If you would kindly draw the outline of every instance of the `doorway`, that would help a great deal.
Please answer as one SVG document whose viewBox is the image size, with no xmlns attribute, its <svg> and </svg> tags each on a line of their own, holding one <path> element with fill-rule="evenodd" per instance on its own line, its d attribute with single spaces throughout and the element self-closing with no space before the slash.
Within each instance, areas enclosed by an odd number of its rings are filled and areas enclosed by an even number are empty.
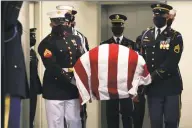
<svg viewBox="0 0 192 128">
<path fill-rule="evenodd" d="M 112 37 L 111 26 L 111 21 L 109 20 L 109 16 L 112 14 L 122 14 L 126 16 L 127 16 L 127 20 L 125 23 L 124 35 L 125 37 L 134 41 L 136 40 L 137 36 L 139 36 L 142 32 L 142 31 L 147 29 L 149 27 L 153 26 L 153 22 L 152 17 L 153 15 L 152 10 L 150 7 L 151 3 L 132 3 L 127 4 L 121 3 L 123 4 L 104 5 L 101 5 L 101 40 L 104 41 Z M 101 101 L 101 128 L 107 128 L 106 115 L 106 106 L 105 101 Z M 143 128 L 150 128 L 150 123 L 148 113 L 148 108 L 146 103 L 146 105 L 145 116 L 143 124 Z M 124 128 L 122 126 L 121 118 L 120 121 L 120 128 Z"/>
</svg>

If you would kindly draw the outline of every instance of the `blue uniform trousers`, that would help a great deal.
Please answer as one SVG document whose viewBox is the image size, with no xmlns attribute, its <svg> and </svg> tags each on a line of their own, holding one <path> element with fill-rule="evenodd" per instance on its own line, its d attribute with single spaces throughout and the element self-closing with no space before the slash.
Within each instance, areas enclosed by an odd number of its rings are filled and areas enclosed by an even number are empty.
<svg viewBox="0 0 192 128">
<path fill-rule="evenodd" d="M 149 112 L 151 123 L 151 128 L 163 128 L 163 125 L 165 125 L 165 128 L 178 128 L 180 116 L 180 95 L 174 95 L 172 96 L 166 96 L 158 97 L 148 96 L 148 102 Z"/>
<path fill-rule="evenodd" d="M 8 128 L 20 128 L 20 118 L 21 104 L 21 99 L 18 97 L 11 97 L 10 100 L 10 110 L 9 115 Z"/>
</svg>

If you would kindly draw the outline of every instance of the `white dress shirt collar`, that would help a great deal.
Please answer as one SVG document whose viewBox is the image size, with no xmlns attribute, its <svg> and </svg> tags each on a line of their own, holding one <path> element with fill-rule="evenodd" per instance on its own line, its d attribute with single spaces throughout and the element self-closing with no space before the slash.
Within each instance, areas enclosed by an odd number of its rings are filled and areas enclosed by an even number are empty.
<svg viewBox="0 0 192 128">
<path fill-rule="evenodd" d="M 160 28 L 161 32 L 159 33 L 161 33 L 166 29 L 167 25 L 163 26 L 165 27 Z M 155 28 L 155 32 L 157 32 L 158 28 L 156 26 Z"/>
<path fill-rule="evenodd" d="M 119 41 L 119 43 L 120 45 L 123 39 L 123 35 L 119 37 L 113 36 L 114 39 L 117 43 L 117 38 L 121 39 Z"/>
<path fill-rule="evenodd" d="M 163 26 L 165 27 L 160 28 L 160 33 L 162 33 L 167 27 L 167 25 Z M 155 25 L 155 40 L 157 37 L 158 31 L 157 33 L 158 29 Z"/>
</svg>

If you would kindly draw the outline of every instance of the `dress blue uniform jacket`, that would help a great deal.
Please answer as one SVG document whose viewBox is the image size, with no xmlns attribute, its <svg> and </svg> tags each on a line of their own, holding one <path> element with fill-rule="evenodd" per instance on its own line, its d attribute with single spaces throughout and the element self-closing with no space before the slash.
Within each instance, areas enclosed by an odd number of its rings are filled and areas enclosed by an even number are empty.
<svg viewBox="0 0 192 128">
<path fill-rule="evenodd" d="M 77 60 L 81 55 L 80 51 L 79 51 L 78 47 L 80 40 L 78 36 L 71 35 L 65 38 L 53 33 L 49 34 L 46 38 L 42 40 L 38 48 L 38 52 L 41 57 L 42 60 L 45 67 L 44 77 L 43 78 L 43 96 L 45 99 L 56 100 L 65 100 L 74 99 L 78 98 L 78 90 L 76 86 L 70 83 L 70 77 L 72 77 L 72 71 L 71 73 L 65 72 L 64 73 L 63 68 L 72 68 L 76 62 Z M 45 57 L 45 53 L 47 53 L 51 55 L 50 57 Z"/>
<path fill-rule="evenodd" d="M 183 51 L 183 41 L 182 37 L 180 33 L 168 27 L 155 39 L 155 28 L 153 27 L 154 28 L 150 28 L 142 33 L 141 42 L 141 51 L 143 56 L 146 61 L 148 68 L 148 69 L 152 76 L 153 81 L 151 85 L 149 85 L 146 89 L 146 94 L 150 96 L 166 96 L 177 95 L 181 93 L 183 89 L 183 85 L 179 67 L 178 65 Z"/>
</svg>

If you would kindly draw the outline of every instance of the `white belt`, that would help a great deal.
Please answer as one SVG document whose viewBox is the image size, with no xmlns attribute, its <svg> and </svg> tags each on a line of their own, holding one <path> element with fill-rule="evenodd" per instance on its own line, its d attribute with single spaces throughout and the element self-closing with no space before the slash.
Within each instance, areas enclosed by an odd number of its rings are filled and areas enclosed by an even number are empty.
<svg viewBox="0 0 192 128">
<path fill-rule="evenodd" d="M 69 72 L 73 72 L 73 68 L 62 68 L 64 71 Z"/>
</svg>

